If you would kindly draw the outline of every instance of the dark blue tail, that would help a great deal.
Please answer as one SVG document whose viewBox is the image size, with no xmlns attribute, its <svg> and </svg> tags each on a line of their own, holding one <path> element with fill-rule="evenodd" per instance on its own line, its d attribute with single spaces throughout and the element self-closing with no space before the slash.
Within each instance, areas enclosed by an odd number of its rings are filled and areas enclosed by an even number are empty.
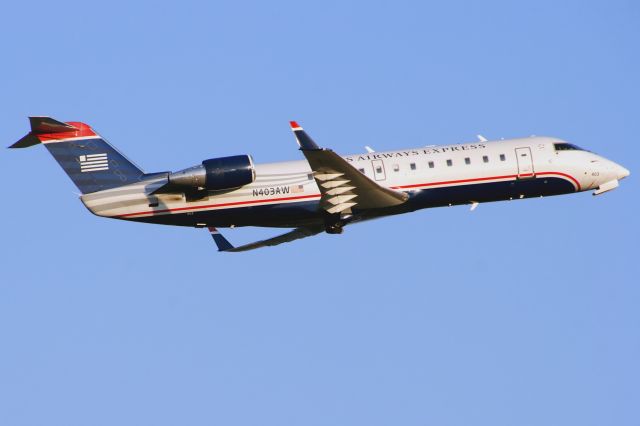
<svg viewBox="0 0 640 426">
<path fill-rule="evenodd" d="M 9 148 L 22 148 L 31 146 L 42 142 L 83 194 L 100 191 L 138 182 L 145 173 L 85 124 L 78 122 L 63 123 L 48 117 L 29 117 L 32 131 Z"/>
</svg>

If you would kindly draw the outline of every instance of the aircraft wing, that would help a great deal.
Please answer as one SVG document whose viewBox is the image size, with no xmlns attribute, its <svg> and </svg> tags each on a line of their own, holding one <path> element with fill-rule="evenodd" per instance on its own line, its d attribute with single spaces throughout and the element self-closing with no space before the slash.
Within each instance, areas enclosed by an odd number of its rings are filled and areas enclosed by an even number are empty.
<svg viewBox="0 0 640 426">
<path fill-rule="evenodd" d="M 208 228 L 211 235 L 218 248 L 218 251 L 229 252 L 241 252 L 269 246 L 273 246 L 292 241 L 316 235 L 324 230 L 324 227 L 317 226 L 319 227 L 299 227 L 287 233 L 271 238 L 236 247 L 235 247 L 221 234 L 213 227 Z"/>
<path fill-rule="evenodd" d="M 314 177 L 321 192 L 321 205 L 328 213 L 335 214 L 350 210 L 354 206 L 360 209 L 380 208 L 394 206 L 404 203 L 409 198 L 406 193 L 390 189 L 380 185 L 366 176 L 330 149 L 320 148 L 294 120 L 290 124 L 301 150 L 309 163 L 314 173 Z"/>
</svg>

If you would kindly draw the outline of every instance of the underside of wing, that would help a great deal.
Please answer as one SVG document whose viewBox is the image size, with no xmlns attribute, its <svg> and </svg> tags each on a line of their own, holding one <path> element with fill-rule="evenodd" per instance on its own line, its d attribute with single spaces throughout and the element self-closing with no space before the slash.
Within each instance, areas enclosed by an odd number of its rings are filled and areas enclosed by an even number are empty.
<svg viewBox="0 0 640 426">
<path fill-rule="evenodd" d="M 218 247 L 219 251 L 230 252 L 241 252 L 269 246 L 273 246 L 312 236 L 316 235 L 325 229 L 322 227 L 299 227 L 287 233 L 283 234 L 267 239 L 235 247 L 221 234 L 213 227 L 208 227 L 214 241 Z"/>
<path fill-rule="evenodd" d="M 314 173 L 314 177 L 322 194 L 321 205 L 328 213 L 335 214 L 346 212 L 355 207 L 359 209 L 370 209 L 396 206 L 405 202 L 409 198 L 406 193 L 384 187 L 369 178 L 355 168 L 346 160 L 329 149 L 320 148 L 296 122 L 291 122 L 291 126 L 300 147 Z"/>
</svg>

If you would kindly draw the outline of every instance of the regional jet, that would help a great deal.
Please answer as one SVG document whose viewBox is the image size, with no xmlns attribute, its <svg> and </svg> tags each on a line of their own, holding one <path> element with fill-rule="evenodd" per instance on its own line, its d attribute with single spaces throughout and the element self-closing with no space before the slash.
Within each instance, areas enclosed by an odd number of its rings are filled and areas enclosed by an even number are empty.
<svg viewBox="0 0 640 426">
<path fill-rule="evenodd" d="M 103 217 L 158 224 L 208 228 L 219 251 L 237 252 L 281 244 L 321 233 L 340 234 L 345 226 L 356 222 L 428 208 L 469 204 L 473 211 L 480 203 L 557 195 L 593 190 L 598 195 L 616 188 L 629 173 L 627 169 L 603 157 L 555 137 L 531 137 L 492 141 L 478 135 L 478 142 L 411 148 L 403 150 L 378 152 L 367 146 L 365 153 L 341 157 L 330 149 L 319 147 L 295 120 L 290 125 L 305 160 L 262 164 L 255 164 L 250 154 L 208 159 L 195 166 L 173 172 L 146 173 L 123 155 L 86 124 L 79 122 L 61 122 L 49 117 L 30 117 L 31 131 L 9 148 L 23 148 L 43 143 L 81 192 L 80 201 L 94 214 Z M 294 228 L 289 232 L 272 238 L 234 247 L 217 229 L 241 226 Z"/>
</svg>

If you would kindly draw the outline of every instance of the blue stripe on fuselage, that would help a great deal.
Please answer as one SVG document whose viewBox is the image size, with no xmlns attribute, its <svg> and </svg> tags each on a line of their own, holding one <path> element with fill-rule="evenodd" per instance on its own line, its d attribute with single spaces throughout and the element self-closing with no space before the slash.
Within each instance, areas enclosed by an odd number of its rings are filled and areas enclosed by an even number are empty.
<svg viewBox="0 0 640 426">
<path fill-rule="evenodd" d="M 532 197 L 559 195 L 576 192 L 575 186 L 568 180 L 557 177 L 539 177 L 539 178 L 482 183 L 422 189 L 409 191 L 410 199 L 404 204 L 396 207 L 359 211 L 354 209 L 354 216 L 364 219 L 397 214 L 427 208 L 466 204 L 473 202 L 489 202 Z M 198 224 L 220 227 L 237 226 L 294 227 L 323 222 L 325 216 L 320 207 L 319 200 L 260 205 L 169 214 L 127 219 L 141 222 L 185 226 L 194 226 Z"/>
</svg>

